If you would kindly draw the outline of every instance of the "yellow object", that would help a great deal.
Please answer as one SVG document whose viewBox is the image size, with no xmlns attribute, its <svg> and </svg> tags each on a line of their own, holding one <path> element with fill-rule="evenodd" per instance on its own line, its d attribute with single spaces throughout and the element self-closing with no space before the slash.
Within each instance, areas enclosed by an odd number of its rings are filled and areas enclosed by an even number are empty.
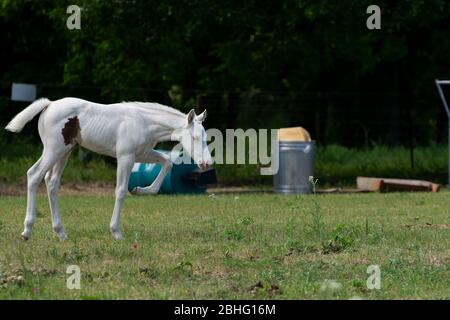
<svg viewBox="0 0 450 320">
<path fill-rule="evenodd" d="M 278 140 L 281 141 L 311 141 L 311 139 L 310 135 L 307 130 L 301 127 L 293 127 L 289 128 L 282 128 L 278 129 Z"/>
</svg>

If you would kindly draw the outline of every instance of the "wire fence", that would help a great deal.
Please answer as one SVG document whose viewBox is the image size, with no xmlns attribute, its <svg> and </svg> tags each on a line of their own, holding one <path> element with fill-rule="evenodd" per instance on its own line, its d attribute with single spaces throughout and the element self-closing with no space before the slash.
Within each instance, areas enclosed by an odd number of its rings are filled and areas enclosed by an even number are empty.
<svg viewBox="0 0 450 320">
<path fill-rule="evenodd" d="M 208 120 L 204 126 L 223 130 L 227 128 L 275 128 L 301 126 L 309 131 L 313 139 L 322 145 L 337 144 L 349 147 L 369 147 L 375 144 L 400 145 L 412 148 L 417 145 L 425 145 L 433 142 L 440 143 L 447 140 L 447 119 L 444 109 L 436 91 L 431 90 L 414 94 L 403 92 L 265 92 L 257 91 L 233 92 L 190 90 L 174 90 L 170 91 L 141 88 L 122 88 L 115 90 L 89 86 L 62 86 L 42 84 L 38 86 L 38 95 L 56 99 L 68 96 L 78 97 L 97 102 L 108 103 L 120 101 L 151 101 L 173 106 L 185 111 L 195 106 L 200 113 L 203 109 L 208 109 Z M 28 105 L 28 103 L 10 101 L 11 84 L 0 83 L 0 125 L 4 126 L 14 115 Z M 36 137 L 36 130 L 26 129 L 29 135 Z M 450 98 L 450 90 L 446 87 L 446 96 Z"/>
</svg>

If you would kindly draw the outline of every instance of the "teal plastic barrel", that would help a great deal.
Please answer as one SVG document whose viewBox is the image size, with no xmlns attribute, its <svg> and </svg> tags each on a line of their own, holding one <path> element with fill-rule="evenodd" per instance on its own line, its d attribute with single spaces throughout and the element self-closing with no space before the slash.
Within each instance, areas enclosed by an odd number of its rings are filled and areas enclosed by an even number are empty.
<svg viewBox="0 0 450 320">
<path fill-rule="evenodd" d="M 191 193 L 198 194 L 206 192 L 206 186 L 199 186 L 185 177 L 198 168 L 196 164 L 192 163 L 188 164 L 183 163 L 179 164 L 175 164 L 177 159 L 180 155 L 177 153 L 171 153 L 167 151 L 163 151 L 159 150 L 159 152 L 163 152 L 170 155 L 171 159 L 174 164 L 172 169 L 167 174 L 164 179 L 159 193 L 168 194 L 174 194 L 178 193 L 182 194 Z M 160 172 L 162 167 L 161 164 L 137 163 L 134 166 L 129 179 L 128 190 L 130 191 L 136 187 L 145 187 L 151 185 Z"/>
</svg>

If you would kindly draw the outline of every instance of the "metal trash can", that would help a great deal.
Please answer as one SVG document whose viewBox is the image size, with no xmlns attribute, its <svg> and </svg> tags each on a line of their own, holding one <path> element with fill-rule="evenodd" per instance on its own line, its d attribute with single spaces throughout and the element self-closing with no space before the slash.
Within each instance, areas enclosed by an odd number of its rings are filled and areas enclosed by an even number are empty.
<svg viewBox="0 0 450 320">
<path fill-rule="evenodd" d="M 315 141 L 279 141 L 279 170 L 274 176 L 274 189 L 276 193 L 289 194 L 302 193 L 307 194 L 312 193 L 312 186 L 309 181 L 309 177 L 314 175 L 314 164 L 316 149 Z"/>
</svg>

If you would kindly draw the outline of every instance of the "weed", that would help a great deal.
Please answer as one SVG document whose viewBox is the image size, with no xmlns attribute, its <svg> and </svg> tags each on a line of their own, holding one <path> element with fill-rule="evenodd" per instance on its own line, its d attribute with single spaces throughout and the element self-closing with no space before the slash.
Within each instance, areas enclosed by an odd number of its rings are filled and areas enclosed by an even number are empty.
<svg viewBox="0 0 450 320">
<path fill-rule="evenodd" d="M 234 240 L 239 241 L 243 238 L 243 234 L 245 227 L 246 227 L 253 223 L 253 219 L 250 217 L 244 217 L 238 219 L 234 227 L 232 228 L 226 229 L 224 233 L 226 239 L 229 240 Z"/>
<path fill-rule="evenodd" d="M 253 223 L 254 222 L 252 218 L 250 217 L 244 217 L 239 219 L 238 220 L 238 224 L 241 224 L 247 226 Z"/>
<path fill-rule="evenodd" d="M 286 234 L 288 239 L 286 245 L 289 249 L 296 246 L 298 242 L 297 237 L 297 229 L 298 225 L 297 220 L 297 215 L 296 211 L 298 207 L 295 205 L 290 204 L 292 205 L 289 205 L 290 213 L 289 218 L 286 225 Z"/>
<path fill-rule="evenodd" d="M 318 183 L 318 179 L 313 179 L 315 178 L 310 175 L 309 180 L 312 185 L 313 189 L 313 195 L 311 198 L 313 205 L 313 209 L 309 211 L 311 219 L 311 223 L 309 224 L 309 228 L 312 234 L 321 242 L 323 241 L 325 235 L 323 219 L 320 205 L 315 196 L 315 188 Z"/>
<path fill-rule="evenodd" d="M 180 261 L 173 269 L 174 272 L 180 274 L 187 276 L 191 276 L 193 271 L 193 264 L 189 261 Z"/>
<path fill-rule="evenodd" d="M 347 225 L 343 224 L 338 224 L 335 228 L 331 233 L 329 239 L 323 243 L 322 247 L 323 253 L 335 253 L 340 252 L 352 246 L 357 240 L 359 236 L 359 231 L 357 227 Z"/>
<path fill-rule="evenodd" d="M 234 240 L 238 241 L 242 239 L 243 237 L 241 230 L 225 230 L 225 236 L 227 240 Z"/>
</svg>

